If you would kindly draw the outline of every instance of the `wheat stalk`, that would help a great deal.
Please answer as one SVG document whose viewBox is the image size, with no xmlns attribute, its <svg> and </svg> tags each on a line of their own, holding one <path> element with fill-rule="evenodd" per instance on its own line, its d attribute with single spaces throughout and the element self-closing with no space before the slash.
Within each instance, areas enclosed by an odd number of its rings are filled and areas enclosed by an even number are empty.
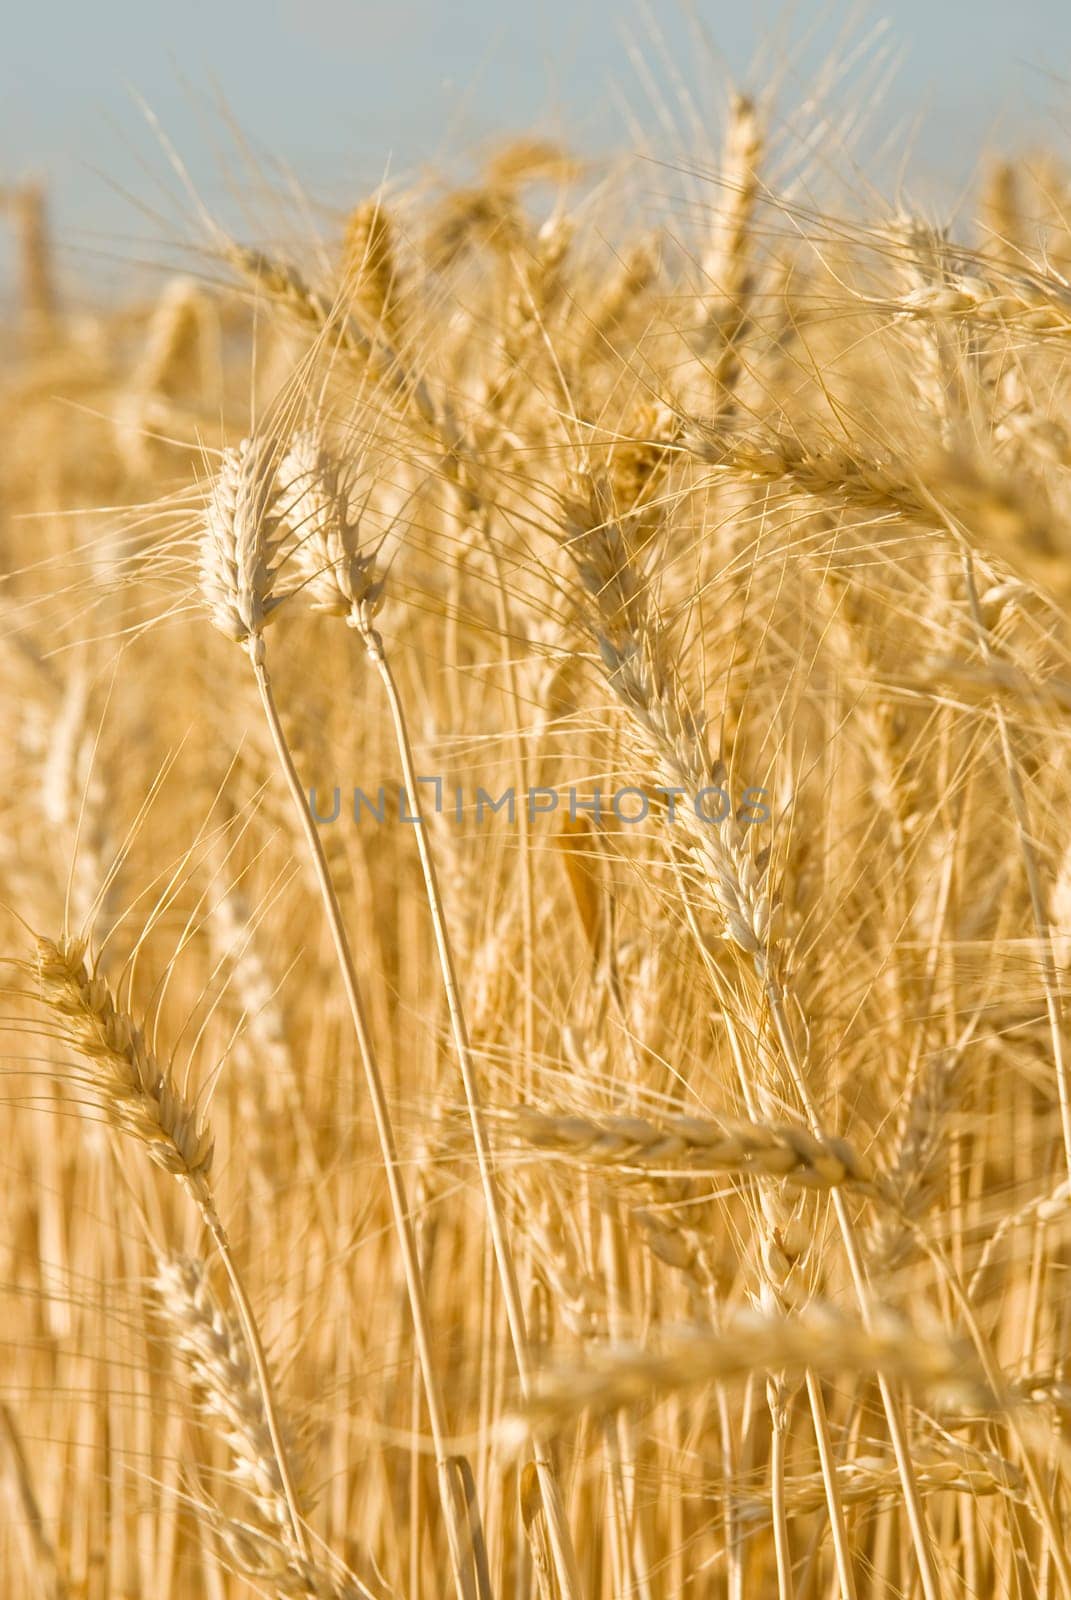
<svg viewBox="0 0 1071 1600">
<path fill-rule="evenodd" d="M 268 674 L 263 630 L 271 615 L 276 570 L 274 562 L 282 537 L 275 509 L 280 491 L 276 474 L 284 442 L 276 430 L 249 454 L 260 466 L 261 477 L 248 470 L 233 479 L 234 492 L 212 493 L 202 537 L 201 592 L 212 619 L 221 632 L 245 646 L 251 662 L 266 722 L 315 872 L 346 995 L 375 1122 L 404 1271 L 439 1474 L 440 1490 L 448 1530 L 459 1600 L 471 1600 L 473 1579 L 467 1512 L 460 1505 L 452 1455 L 448 1448 L 445 1410 L 434 1361 L 434 1345 L 410 1209 L 389 1108 L 342 915 L 324 853 L 287 745 Z M 337 581 L 345 581 L 338 568 L 330 568 Z M 227 515 L 219 527 L 221 508 Z"/>
<path fill-rule="evenodd" d="M 299 489 L 294 508 L 294 522 L 311 530 L 301 549 L 309 574 L 312 603 L 320 609 L 345 614 L 349 625 L 356 630 L 379 677 L 390 709 L 406 793 L 412 806 L 421 867 L 434 929 L 437 956 L 448 1005 L 454 1045 L 460 1069 L 486 1209 L 520 1384 L 528 1392 L 533 1381 L 527 1330 L 513 1258 L 508 1239 L 489 1137 L 485 1128 L 480 1092 L 437 874 L 419 798 L 420 790 L 399 689 L 373 621 L 383 586 L 373 578 L 374 561 L 359 550 L 359 524 L 351 518 L 348 497 L 333 459 L 321 443 L 305 443 L 289 458 Z M 548 1449 L 536 1435 L 534 1441 L 536 1466 L 558 1578 L 565 1600 L 580 1596 L 580 1579 L 559 1487 Z"/>
</svg>

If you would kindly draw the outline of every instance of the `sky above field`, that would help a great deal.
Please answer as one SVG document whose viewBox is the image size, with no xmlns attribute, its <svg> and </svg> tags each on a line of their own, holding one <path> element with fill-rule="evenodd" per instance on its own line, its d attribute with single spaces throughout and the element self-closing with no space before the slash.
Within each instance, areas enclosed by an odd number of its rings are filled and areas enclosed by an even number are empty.
<svg viewBox="0 0 1071 1600">
<path fill-rule="evenodd" d="M 400 174 L 420 163 L 461 172 L 465 154 L 494 134 L 540 128 L 586 150 L 655 146 L 663 157 L 696 152 L 715 133 L 728 79 L 746 87 L 780 80 L 782 104 L 800 106 L 820 87 L 831 155 L 844 143 L 894 180 L 900 166 L 953 194 L 985 145 L 1017 151 L 1040 141 L 1067 152 L 1071 135 L 1071 3 L 1067 0 L 901 0 L 884 7 L 708 0 L 374 0 L 98 0 L 92 5 L 29 0 L 6 19 L 0 61 L 0 183 L 32 175 L 48 183 L 66 273 L 106 281 L 134 263 L 162 260 L 160 239 L 183 233 L 166 146 L 141 107 L 147 105 L 212 211 L 252 232 L 271 230 L 265 190 L 293 181 L 326 202 L 346 203 L 389 171 Z M 831 95 L 821 77 L 830 60 L 842 65 Z M 0 275 L 10 247 L 0 226 Z M 864 109 L 870 132 L 850 122 Z"/>
</svg>

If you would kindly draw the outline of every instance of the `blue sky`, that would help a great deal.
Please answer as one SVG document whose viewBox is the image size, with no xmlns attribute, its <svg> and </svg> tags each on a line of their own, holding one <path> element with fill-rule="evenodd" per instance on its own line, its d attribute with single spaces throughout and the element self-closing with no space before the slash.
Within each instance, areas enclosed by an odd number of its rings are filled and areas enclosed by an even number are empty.
<svg viewBox="0 0 1071 1600">
<path fill-rule="evenodd" d="M 137 104 L 149 104 L 210 206 L 231 220 L 245 209 L 254 232 L 266 173 L 278 161 L 325 201 L 353 200 L 388 169 L 401 173 L 420 161 L 455 168 L 473 145 L 495 133 L 538 126 L 594 151 L 653 140 L 663 154 L 694 152 L 698 138 L 678 116 L 676 131 L 667 125 L 665 106 L 681 104 L 681 83 L 693 99 L 700 124 L 715 129 L 728 78 L 746 86 L 781 76 L 785 104 L 804 101 L 824 60 L 850 58 L 854 43 L 879 32 L 866 59 L 897 66 L 879 96 L 864 64 L 849 65 L 839 97 L 843 112 L 864 105 L 872 111 L 872 141 L 884 143 L 889 172 L 900 161 L 952 191 L 974 164 L 982 144 L 1018 150 L 1034 140 L 1065 148 L 1071 131 L 1071 3 L 1067 0 L 909 0 L 872 8 L 796 0 L 795 5 L 758 0 L 484 0 L 218 0 L 98 0 L 92 5 L 26 0 L 6 22 L 0 68 L 0 181 L 32 173 L 47 180 L 69 274 L 115 278 L 133 262 L 160 260 L 159 230 L 145 213 L 160 207 L 162 183 L 173 191 L 166 154 Z M 7 245 L 0 229 L 0 271 Z"/>
</svg>

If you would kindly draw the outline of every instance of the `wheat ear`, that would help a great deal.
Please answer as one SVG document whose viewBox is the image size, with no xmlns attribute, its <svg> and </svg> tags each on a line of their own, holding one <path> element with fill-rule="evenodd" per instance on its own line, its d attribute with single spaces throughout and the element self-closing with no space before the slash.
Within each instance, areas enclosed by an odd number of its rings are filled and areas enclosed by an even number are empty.
<svg viewBox="0 0 1071 1600">
<path fill-rule="evenodd" d="M 712 1382 L 737 1381 L 756 1371 L 804 1373 L 808 1370 L 878 1372 L 915 1385 L 957 1392 L 972 1405 L 988 1411 L 1001 1405 L 965 1342 L 921 1334 L 902 1318 L 885 1312 L 866 1326 L 849 1320 L 827 1307 L 813 1307 L 805 1316 L 790 1318 L 741 1312 L 716 1333 L 691 1333 L 669 1340 L 665 1349 L 659 1352 L 612 1348 L 591 1356 L 584 1367 L 546 1373 L 528 1407 L 532 1413 L 561 1424 L 581 1410 L 609 1411 L 648 1400 L 654 1392 L 664 1394 Z"/>
<path fill-rule="evenodd" d="M 213 1147 L 211 1134 L 166 1067 L 159 1062 L 135 1018 L 117 1005 L 108 983 L 87 964 L 85 947 L 80 941 L 41 939 L 36 947 L 41 997 L 59 1021 L 59 1037 L 90 1065 L 89 1085 L 108 1120 L 121 1132 L 140 1142 L 159 1166 L 178 1179 L 197 1206 L 224 1266 L 256 1371 L 296 1549 L 307 1557 L 307 1543 L 299 1503 L 275 1406 L 269 1371 L 253 1310 L 232 1255 L 229 1240 L 218 1213 L 209 1182 Z"/>
<path fill-rule="evenodd" d="M 630 1114 L 598 1117 L 540 1111 L 525 1105 L 500 1113 L 507 1127 L 522 1141 L 584 1165 L 624 1172 L 727 1173 L 762 1175 L 822 1191 L 847 1184 L 858 1191 L 874 1193 L 875 1179 L 864 1159 L 844 1139 L 813 1134 L 804 1128 L 787 1124 L 725 1122 L 683 1115 L 669 1116 L 656 1121 Z"/>
<path fill-rule="evenodd" d="M 158 1306 L 189 1369 L 199 1405 L 220 1431 L 233 1459 L 232 1476 L 252 1500 L 264 1530 L 264 1543 L 281 1543 L 286 1570 L 270 1574 L 282 1593 L 304 1596 L 372 1598 L 364 1586 L 338 1585 L 332 1575 L 312 1566 L 306 1553 L 293 1546 L 285 1492 L 271 1443 L 271 1429 L 244 1333 L 213 1293 L 203 1261 L 187 1257 L 164 1254 L 158 1258 L 154 1286 Z M 288 1444 L 291 1460 L 297 1454 Z"/>
<path fill-rule="evenodd" d="M 181 1182 L 201 1209 L 212 1206 L 209 1178 L 213 1149 L 212 1136 L 167 1069 L 159 1063 L 133 1017 L 117 1008 L 108 984 L 86 964 L 86 947 L 81 941 L 40 939 L 37 945 L 37 968 L 42 997 L 58 1021 L 61 1040 L 88 1062 L 91 1069 L 89 1084 L 99 1105 L 112 1125 L 145 1146 L 154 1162 Z"/>
</svg>

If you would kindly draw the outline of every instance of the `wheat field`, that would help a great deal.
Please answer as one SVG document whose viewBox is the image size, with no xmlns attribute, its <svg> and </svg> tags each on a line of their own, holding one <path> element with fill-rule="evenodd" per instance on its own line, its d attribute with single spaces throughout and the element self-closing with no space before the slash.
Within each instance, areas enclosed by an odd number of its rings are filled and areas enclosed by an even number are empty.
<svg viewBox="0 0 1071 1600">
<path fill-rule="evenodd" d="M 42 193 L 9 190 L 4 214 L 21 253 L 21 301 L 3 340 L 0 506 L 3 1014 L 0 1426 L 1 1592 L 61 1600 L 439 1600 L 1071 1596 L 1067 1350 L 1071 1317 L 1071 748 L 1071 173 L 1056 154 L 982 163 L 972 208 L 945 219 L 863 187 L 819 185 L 805 140 L 790 163 L 773 95 L 733 96 L 705 159 L 660 168 L 636 158 L 595 162 L 538 137 L 497 145 L 470 186 L 393 182 L 312 226 L 239 239 L 192 205 L 189 267 L 143 301 L 88 309 L 57 290 Z"/>
</svg>

